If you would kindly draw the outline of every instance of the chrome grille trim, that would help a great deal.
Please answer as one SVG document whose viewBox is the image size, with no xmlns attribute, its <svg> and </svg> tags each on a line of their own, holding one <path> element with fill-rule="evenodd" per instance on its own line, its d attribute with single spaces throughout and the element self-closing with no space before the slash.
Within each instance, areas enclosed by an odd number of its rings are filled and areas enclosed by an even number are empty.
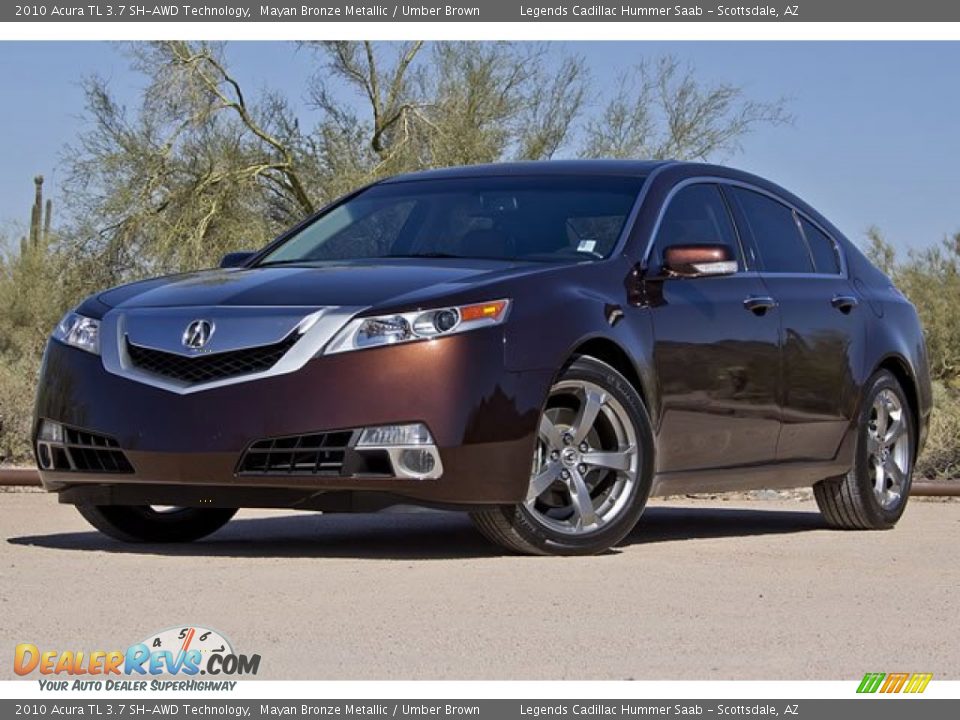
<svg viewBox="0 0 960 720">
<path fill-rule="evenodd" d="M 301 336 L 272 367 L 261 371 L 202 382 L 192 383 L 143 371 L 133 362 L 127 349 L 126 314 L 122 308 L 108 312 L 103 318 L 101 326 L 101 351 L 103 365 L 106 371 L 130 380 L 178 394 L 189 394 L 240 383 L 250 382 L 297 371 L 318 354 L 340 329 L 357 314 L 368 308 L 364 306 L 298 308 L 303 314 L 303 319 L 294 332 L 302 332 Z M 190 308 L 190 316 L 217 318 L 217 306 Z M 258 308 L 249 308 L 251 315 L 256 315 Z M 171 308 L 181 314 L 184 308 Z"/>
</svg>

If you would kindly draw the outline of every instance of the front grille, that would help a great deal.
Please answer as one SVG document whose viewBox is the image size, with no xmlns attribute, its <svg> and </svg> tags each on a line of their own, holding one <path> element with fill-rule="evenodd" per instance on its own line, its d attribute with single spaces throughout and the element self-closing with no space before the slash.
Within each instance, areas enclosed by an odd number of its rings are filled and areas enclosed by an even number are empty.
<svg viewBox="0 0 960 720">
<path fill-rule="evenodd" d="M 38 448 L 41 464 L 46 469 L 62 472 L 74 472 L 120 474 L 132 474 L 134 470 L 123 451 L 119 449 L 117 441 L 109 437 L 64 426 L 64 440 L 62 444 L 39 441 Z"/>
<path fill-rule="evenodd" d="M 328 475 L 338 476 L 342 474 L 346 453 L 355 431 L 343 431 L 292 436 L 261 440 L 253 443 L 246 451 L 240 461 L 237 473 L 262 475 L 279 474 Z"/>
<path fill-rule="evenodd" d="M 251 348 L 189 357 L 136 345 L 127 340 L 126 345 L 131 363 L 145 372 L 189 383 L 201 383 L 264 371 L 272 367 L 289 351 L 301 336 L 295 332 L 278 343 Z"/>
</svg>

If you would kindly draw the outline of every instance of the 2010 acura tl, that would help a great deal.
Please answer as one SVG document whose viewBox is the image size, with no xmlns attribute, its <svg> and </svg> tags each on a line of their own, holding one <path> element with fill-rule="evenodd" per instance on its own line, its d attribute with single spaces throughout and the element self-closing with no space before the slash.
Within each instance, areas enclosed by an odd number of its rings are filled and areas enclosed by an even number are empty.
<svg viewBox="0 0 960 720">
<path fill-rule="evenodd" d="M 841 528 L 890 528 L 899 520 L 908 499 L 913 463 L 927 432 L 932 399 L 924 343 L 915 309 L 828 220 L 800 199 L 766 180 L 724 167 L 676 162 L 586 161 L 479 166 L 411 174 L 375 183 L 330 206 L 256 253 L 233 253 L 219 269 L 133 283 L 92 296 L 63 318 L 47 347 L 38 391 L 35 448 L 44 484 L 106 534 L 127 541 L 186 541 L 205 536 L 227 523 L 238 507 L 278 507 L 328 511 L 368 511 L 409 504 L 468 510 L 484 535 L 516 552 L 566 554 L 599 552 L 618 542 L 634 527 L 650 495 L 812 485 L 827 523 Z"/>
</svg>

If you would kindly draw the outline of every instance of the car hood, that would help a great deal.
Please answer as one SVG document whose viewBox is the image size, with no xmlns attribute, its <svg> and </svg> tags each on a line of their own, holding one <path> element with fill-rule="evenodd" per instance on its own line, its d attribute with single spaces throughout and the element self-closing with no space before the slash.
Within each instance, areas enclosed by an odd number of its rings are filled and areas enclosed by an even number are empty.
<svg viewBox="0 0 960 720">
<path fill-rule="evenodd" d="M 467 259 L 445 260 L 436 259 L 427 261 L 356 261 L 309 266 L 214 270 L 154 279 L 119 287 L 102 293 L 99 300 L 112 308 L 211 307 L 215 306 L 262 307 L 376 306 L 401 303 L 464 289 L 466 285 L 528 274 L 544 268 L 543 264 Z"/>
</svg>

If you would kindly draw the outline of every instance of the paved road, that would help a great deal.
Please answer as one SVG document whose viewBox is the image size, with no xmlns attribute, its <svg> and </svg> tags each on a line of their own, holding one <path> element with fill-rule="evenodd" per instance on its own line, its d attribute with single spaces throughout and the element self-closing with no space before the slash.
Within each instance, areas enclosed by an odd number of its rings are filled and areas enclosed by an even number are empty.
<svg viewBox="0 0 960 720">
<path fill-rule="evenodd" d="M 927 671 L 941 678 L 960 678 L 960 560 L 960 503 L 913 502 L 898 530 L 884 533 L 835 532 L 824 529 L 813 505 L 801 502 L 658 502 L 651 506 L 639 527 L 615 553 L 593 558 L 532 558 L 501 556 L 472 530 L 467 518 L 453 514 L 330 516 L 247 511 L 209 540 L 186 547 L 122 546 L 91 531 L 73 509 L 39 493 L 2 493 L 0 503 L 0 678 L 10 678 L 13 644 L 28 641 L 51 649 L 124 647 L 155 630 L 184 623 L 206 624 L 231 637 L 238 652 L 261 653 L 263 679 L 832 679 L 860 677 L 865 671 Z"/>
</svg>

